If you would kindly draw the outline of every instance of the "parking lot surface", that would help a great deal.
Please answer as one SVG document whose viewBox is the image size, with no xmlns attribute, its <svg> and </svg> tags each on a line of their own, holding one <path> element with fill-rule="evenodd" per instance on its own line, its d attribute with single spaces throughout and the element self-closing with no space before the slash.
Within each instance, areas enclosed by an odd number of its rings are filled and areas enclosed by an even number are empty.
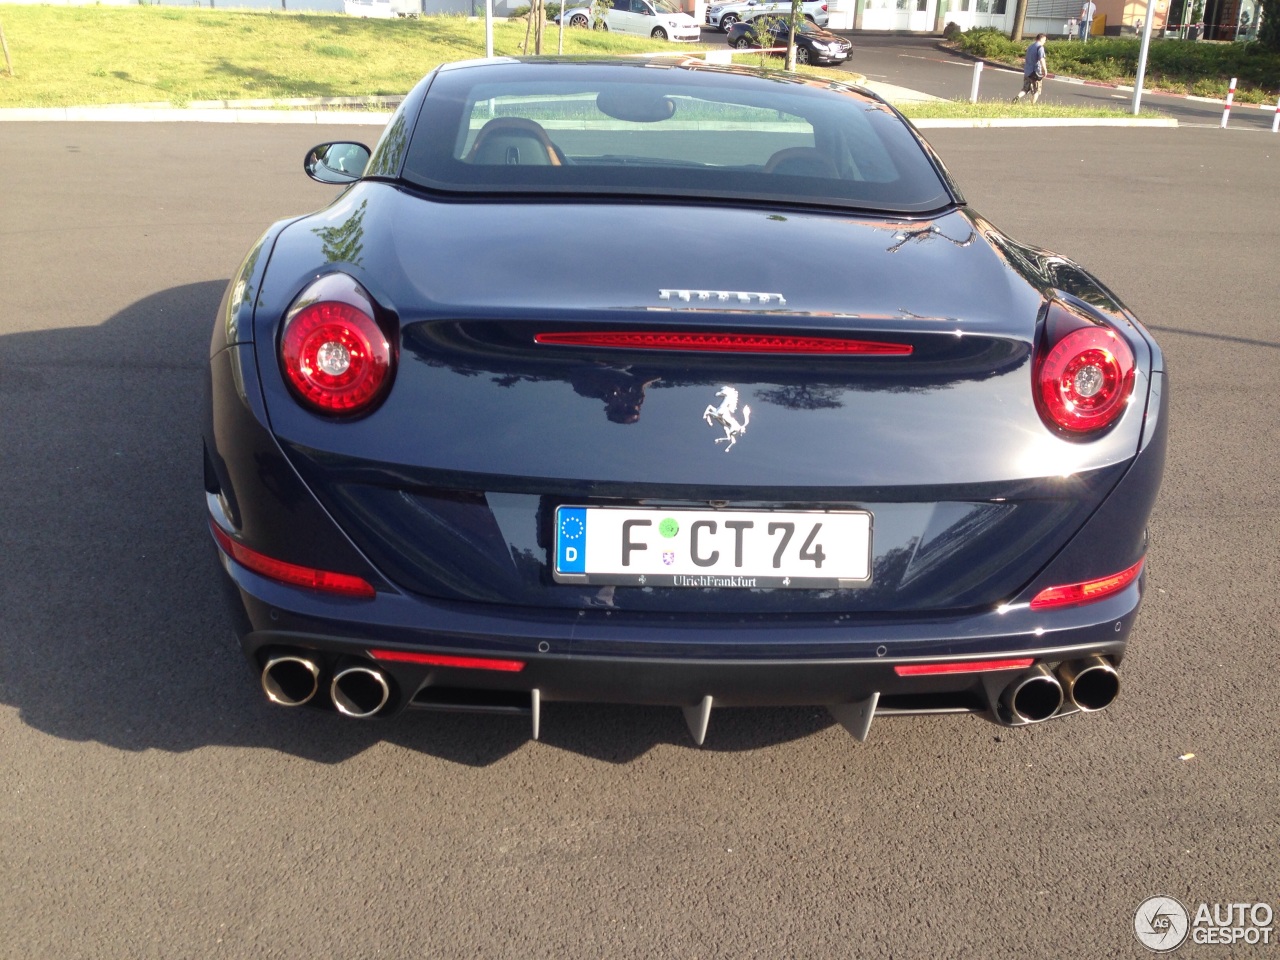
<svg viewBox="0 0 1280 960">
<path fill-rule="evenodd" d="M 373 136 L 369 128 L 8 123 L 0 147 L 6 179 L 0 250 L 0 743 L 7 781 L 0 800 L 0 957 L 52 957 L 1131 957 L 1147 955 L 1132 932 L 1138 903 L 1160 893 L 1191 903 L 1276 901 L 1280 824 L 1280 678 L 1272 667 L 1280 640 L 1280 344 L 1275 307 L 1280 142 L 1254 133 L 1211 130 L 935 130 L 930 137 L 978 210 L 1015 237 L 1069 255 L 1100 275 L 1158 334 L 1173 386 L 1171 456 L 1152 526 L 1148 594 L 1124 665 L 1120 700 L 1101 714 L 1010 731 L 971 717 L 884 718 L 860 746 L 820 709 L 717 711 L 704 748 L 693 747 L 678 709 L 548 704 L 537 744 L 520 720 L 419 714 L 386 724 L 269 707 L 234 643 L 204 516 L 197 411 L 212 315 L 238 259 L 271 219 L 316 208 L 334 194 L 303 177 L 303 152 L 318 140 Z M 1187 944 L 1181 956 L 1227 956 L 1228 948 Z M 1237 947 L 1233 955 L 1266 957 L 1274 947 Z"/>
</svg>

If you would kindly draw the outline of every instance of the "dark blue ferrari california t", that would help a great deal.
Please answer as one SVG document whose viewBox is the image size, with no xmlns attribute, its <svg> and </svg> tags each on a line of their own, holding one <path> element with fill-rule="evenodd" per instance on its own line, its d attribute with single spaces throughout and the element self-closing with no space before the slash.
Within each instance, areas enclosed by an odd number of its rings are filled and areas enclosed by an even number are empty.
<svg viewBox="0 0 1280 960">
<path fill-rule="evenodd" d="M 679 705 L 700 744 L 714 706 L 823 705 L 860 740 L 876 714 L 973 711 L 1014 727 L 1109 705 L 1142 593 L 1147 524 L 1164 465 L 1168 397 L 1161 353 L 1150 335 L 1102 283 L 1068 260 L 1009 239 L 974 211 L 916 130 L 876 95 L 836 82 L 675 59 L 497 60 L 443 65 L 411 91 L 372 151 L 355 142 L 318 145 L 304 161 L 313 178 L 345 188 L 323 211 L 272 225 L 235 273 L 214 326 L 204 440 L 206 503 L 248 657 L 273 703 L 327 705 L 355 718 L 419 709 L 524 714 L 537 737 L 544 703 L 584 701 Z"/>
</svg>

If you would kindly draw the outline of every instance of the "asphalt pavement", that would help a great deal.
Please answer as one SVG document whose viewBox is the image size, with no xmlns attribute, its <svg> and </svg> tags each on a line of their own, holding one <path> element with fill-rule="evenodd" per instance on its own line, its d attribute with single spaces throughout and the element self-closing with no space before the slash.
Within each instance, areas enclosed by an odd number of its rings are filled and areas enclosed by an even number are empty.
<svg viewBox="0 0 1280 960">
<path fill-rule="evenodd" d="M 1144 898 L 1166 893 L 1189 905 L 1267 901 L 1280 913 L 1280 675 L 1272 668 L 1280 641 L 1280 342 L 1276 322 L 1280 141 L 1238 130 L 936 130 L 928 134 L 977 209 L 1016 237 L 1075 258 L 1100 275 L 1159 336 L 1171 376 L 1172 440 L 1164 487 L 1152 521 L 1148 592 L 1124 665 L 1121 698 L 1106 712 L 1010 731 L 971 717 L 884 718 L 860 746 L 819 709 L 717 711 L 703 749 L 692 746 L 678 709 L 548 704 L 537 744 L 521 720 L 432 714 L 368 723 L 268 706 L 234 643 L 205 520 L 197 410 L 212 318 L 231 271 L 270 220 L 320 207 L 335 193 L 303 177 L 303 153 L 318 140 L 371 137 L 370 128 L 182 124 L 8 123 L 0 131 L 0 165 L 7 172 L 0 229 L 0 621 L 0 958 L 342 957 L 1130 958 L 1150 955 L 1134 940 L 1134 912 Z M 1184 945 L 1179 957 L 1273 957 L 1271 947 Z"/>
</svg>

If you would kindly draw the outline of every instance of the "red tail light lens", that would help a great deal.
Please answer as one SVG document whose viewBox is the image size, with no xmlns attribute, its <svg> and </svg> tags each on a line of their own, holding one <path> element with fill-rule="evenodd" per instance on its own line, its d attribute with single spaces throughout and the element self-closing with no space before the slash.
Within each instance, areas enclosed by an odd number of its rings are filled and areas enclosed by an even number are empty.
<svg viewBox="0 0 1280 960">
<path fill-rule="evenodd" d="M 309 588 L 323 592 L 371 600 L 377 595 L 374 587 L 362 578 L 352 575 L 314 569 L 278 560 L 250 548 L 234 540 L 211 519 L 210 527 L 216 542 L 225 553 L 245 567 L 261 575 L 287 584 Z"/>
<path fill-rule="evenodd" d="M 1035 382 L 1036 399 L 1043 419 L 1052 427 L 1078 437 L 1097 432 L 1114 422 L 1122 413 L 1132 395 L 1135 379 L 1135 361 L 1132 349 L 1114 329 L 1084 318 L 1055 301 L 1049 307 L 1044 348 L 1036 363 Z"/>
<path fill-rule="evenodd" d="M 979 661 L 959 661 L 935 663 L 907 664 L 894 666 L 895 673 L 899 676 L 919 676 L 942 675 L 999 671 L 1025 668 L 1034 664 L 1034 657 Z"/>
<path fill-rule="evenodd" d="M 377 649 L 368 651 L 375 660 L 387 662 L 401 662 L 461 669 L 487 670 L 501 672 L 521 672 L 525 666 L 525 661 L 509 659 L 470 657 Z"/>
<path fill-rule="evenodd" d="M 305 291 L 287 316 L 281 338 L 280 355 L 282 368 L 296 396 L 310 409 L 333 416 L 349 416 L 370 411 L 389 386 L 392 369 L 392 348 L 372 316 L 372 305 L 352 279 L 327 276 Z"/>
<path fill-rule="evenodd" d="M 1125 570 L 1107 577 L 1075 584 L 1050 587 L 1040 591 L 1030 603 L 1031 609 L 1039 609 L 1086 604 L 1100 600 L 1119 592 L 1127 587 L 1138 578 L 1145 562 L 1145 558 Z"/>
</svg>

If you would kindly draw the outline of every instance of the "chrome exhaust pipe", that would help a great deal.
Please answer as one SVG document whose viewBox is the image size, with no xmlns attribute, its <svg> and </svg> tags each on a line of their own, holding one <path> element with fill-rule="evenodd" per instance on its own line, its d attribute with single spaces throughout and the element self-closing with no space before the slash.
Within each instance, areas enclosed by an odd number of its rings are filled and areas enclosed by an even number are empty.
<svg viewBox="0 0 1280 960">
<path fill-rule="evenodd" d="M 351 665 L 339 670 L 334 676 L 331 684 L 330 693 L 333 704 L 340 713 L 353 718 L 365 718 L 373 716 L 387 704 L 390 696 L 390 688 L 384 673 L 374 668 L 361 665 Z"/>
<path fill-rule="evenodd" d="M 1103 709 L 1111 704 L 1118 696 L 1120 685 L 1118 673 L 1112 663 L 1100 656 L 1095 655 L 1084 660 L 1064 663 L 1059 667 L 1058 675 L 1066 695 L 1081 711 L 1090 712 Z"/>
<path fill-rule="evenodd" d="M 1060 709 L 1064 701 L 1063 688 L 1057 677 L 1042 663 L 1016 677 L 1004 691 L 1003 702 L 1014 721 L 1018 723 L 1035 723 L 1049 719 Z"/>
<path fill-rule="evenodd" d="M 316 661 L 304 655 L 295 653 L 282 653 L 271 657 L 266 661 L 261 674 L 261 685 L 269 701 L 275 704 L 288 707 L 301 706 L 311 700 L 319 690 L 320 666 Z"/>
</svg>

